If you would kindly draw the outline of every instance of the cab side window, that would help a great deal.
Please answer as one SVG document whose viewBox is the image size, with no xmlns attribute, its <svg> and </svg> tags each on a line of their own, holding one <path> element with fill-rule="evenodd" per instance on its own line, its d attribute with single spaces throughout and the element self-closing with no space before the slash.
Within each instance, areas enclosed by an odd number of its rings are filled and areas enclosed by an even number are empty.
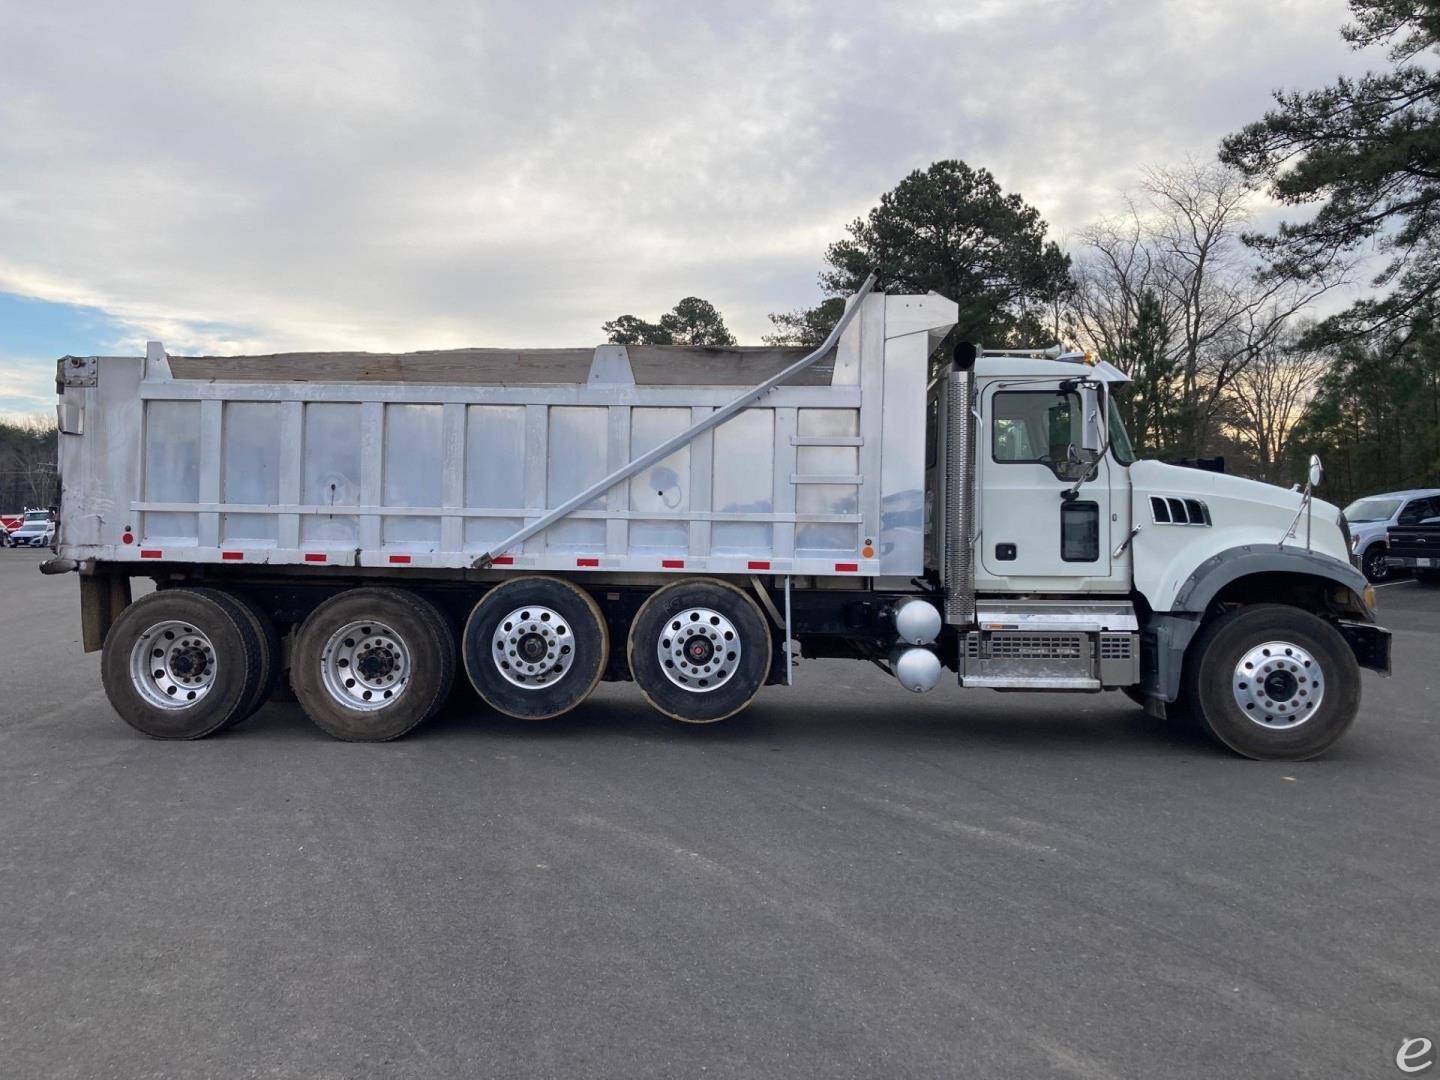
<svg viewBox="0 0 1440 1080">
<path fill-rule="evenodd" d="M 1074 479 L 1079 470 L 1093 465 L 1093 461 L 1080 462 L 1081 458 L 1091 459 L 1094 455 L 1080 450 L 1083 440 L 1083 412 L 1078 394 L 1045 390 L 996 392 L 992 399 L 992 457 L 998 463 L 1046 465 L 1061 479 Z"/>
<path fill-rule="evenodd" d="M 1402 525 L 1411 525 L 1418 524 L 1428 518 L 1440 515 L 1440 498 L 1428 497 L 1412 499 L 1401 512 L 1398 518 L 1398 523 Z"/>
</svg>

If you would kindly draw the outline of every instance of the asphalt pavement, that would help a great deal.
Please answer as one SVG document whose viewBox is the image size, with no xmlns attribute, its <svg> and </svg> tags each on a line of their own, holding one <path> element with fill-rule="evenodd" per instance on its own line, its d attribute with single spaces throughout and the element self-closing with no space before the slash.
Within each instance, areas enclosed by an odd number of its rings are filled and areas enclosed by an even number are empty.
<svg viewBox="0 0 1440 1080">
<path fill-rule="evenodd" d="M 1440 590 L 1406 582 L 1381 590 L 1381 620 L 1396 630 L 1394 679 L 1365 674 L 1363 713 L 1346 739 L 1318 762 L 1262 764 L 1237 759 L 1183 728 L 1149 719 L 1121 695 L 1011 695 L 943 686 L 916 698 L 865 664 L 805 663 L 794 688 L 768 688 L 745 714 L 712 729 L 682 728 L 650 712 L 632 686 L 604 684 L 584 707 L 559 720 L 531 725 L 499 718 L 462 697 L 440 718 L 393 745 L 349 745 L 327 739 L 290 704 L 276 703 L 225 735 L 194 743 L 151 742 L 122 725 L 102 696 L 97 655 L 80 651 L 77 579 L 40 577 L 34 553 L 0 551 L 0 571 L 0 1076 L 21 1078 L 936 1077 L 1391 1077 L 1403 1037 L 1440 1038 Z"/>
</svg>

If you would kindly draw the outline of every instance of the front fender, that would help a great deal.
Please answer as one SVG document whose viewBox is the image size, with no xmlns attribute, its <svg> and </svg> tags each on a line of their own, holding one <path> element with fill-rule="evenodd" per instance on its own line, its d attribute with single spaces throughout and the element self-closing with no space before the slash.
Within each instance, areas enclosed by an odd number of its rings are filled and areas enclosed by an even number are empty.
<svg viewBox="0 0 1440 1080">
<path fill-rule="evenodd" d="M 1186 652 L 1212 603 L 1227 587 L 1241 582 L 1240 596 L 1245 596 L 1244 582 L 1248 577 L 1268 591 L 1249 597 L 1257 601 L 1286 599 L 1273 593 L 1289 579 L 1298 599 L 1318 581 L 1346 589 L 1352 600 L 1349 614 L 1359 617 L 1336 622 L 1361 666 L 1389 674 L 1389 631 L 1374 625 L 1374 611 L 1366 597 L 1372 594 L 1364 577 L 1351 564 L 1311 550 L 1267 545 L 1243 545 L 1220 551 L 1197 566 L 1180 585 L 1169 610 L 1153 612 L 1142 632 L 1142 690 L 1148 695 L 1170 703 L 1178 697 Z"/>
<path fill-rule="evenodd" d="M 1203 613 L 1221 590 L 1239 579 L 1259 574 L 1293 574 L 1326 579 L 1344 587 L 1353 595 L 1357 608 L 1373 618 L 1373 612 L 1366 599 L 1368 583 L 1362 574 L 1351 564 L 1321 553 L 1297 548 L 1244 545 L 1220 551 L 1200 564 L 1181 584 L 1170 607 L 1170 611 Z"/>
</svg>

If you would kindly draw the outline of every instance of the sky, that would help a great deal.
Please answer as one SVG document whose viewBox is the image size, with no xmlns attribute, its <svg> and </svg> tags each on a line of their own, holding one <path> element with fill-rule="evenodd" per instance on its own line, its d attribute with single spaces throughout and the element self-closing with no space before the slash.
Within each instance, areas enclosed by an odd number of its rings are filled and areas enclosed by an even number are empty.
<svg viewBox="0 0 1440 1080">
<path fill-rule="evenodd" d="M 161 340 L 172 353 L 599 344 L 601 323 L 623 312 L 654 318 L 687 294 L 711 299 L 743 343 L 758 343 L 771 313 L 816 303 L 824 248 L 910 171 L 951 156 L 985 168 L 1041 211 L 1057 240 L 1116 210 L 1144 167 L 1212 156 L 1220 137 L 1264 113 L 1273 89 L 1314 87 L 1383 62 L 1348 50 L 1337 32 L 1348 16 L 1343 0 L 951 0 L 733 3 L 426 2 L 64 3 L 0 0 L 0 414 L 50 410 L 56 356 L 143 352 L 145 340 Z"/>
</svg>

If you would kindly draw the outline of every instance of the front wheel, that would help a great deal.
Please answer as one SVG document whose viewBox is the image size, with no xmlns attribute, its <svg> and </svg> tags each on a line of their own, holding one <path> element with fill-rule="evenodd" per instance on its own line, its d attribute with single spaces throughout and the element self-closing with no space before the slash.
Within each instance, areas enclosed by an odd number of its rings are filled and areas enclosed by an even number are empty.
<svg viewBox="0 0 1440 1080">
<path fill-rule="evenodd" d="M 1218 741 L 1241 755 L 1259 760 L 1304 760 L 1322 754 L 1346 732 L 1356 716 L 1360 697 L 1359 667 L 1348 645 L 1334 627 L 1309 612 L 1282 605 L 1265 604 L 1240 608 L 1220 616 L 1202 630 L 1187 659 L 1182 698 Z"/>
<path fill-rule="evenodd" d="M 1394 573 L 1388 564 L 1387 555 L 1387 547 L 1383 544 L 1372 544 L 1364 553 L 1361 560 L 1361 569 L 1367 580 L 1373 583 L 1388 581 Z"/>
</svg>

